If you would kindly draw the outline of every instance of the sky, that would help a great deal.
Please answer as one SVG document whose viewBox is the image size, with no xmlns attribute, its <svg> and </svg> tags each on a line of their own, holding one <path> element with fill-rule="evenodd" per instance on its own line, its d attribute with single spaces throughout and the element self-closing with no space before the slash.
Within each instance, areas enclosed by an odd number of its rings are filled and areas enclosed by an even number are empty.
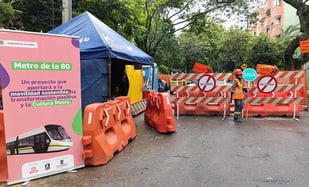
<svg viewBox="0 0 309 187">
<path fill-rule="evenodd" d="M 221 14 L 220 18 L 226 21 L 223 25 L 225 28 L 229 28 L 233 26 L 237 26 L 240 28 L 246 29 L 247 27 L 247 20 L 246 16 L 242 15 L 232 14 L 231 16 L 227 16 L 222 13 L 224 12 L 219 12 L 220 15 Z M 265 0 L 254 0 L 257 2 L 253 3 L 252 2 L 252 7 L 254 7 L 252 10 L 252 11 L 258 9 L 258 7 L 261 7 Z M 225 13 L 233 12 L 231 11 L 232 9 L 230 8 L 226 8 Z M 185 25 L 185 23 L 181 25 L 178 25 L 176 28 L 176 29 Z M 214 14 L 218 14 L 219 13 L 212 13 Z M 202 5 L 198 5 L 196 6 L 200 6 Z M 178 33 L 179 35 L 179 32 Z"/>
<path fill-rule="evenodd" d="M 222 16 L 222 20 L 223 19 L 227 21 L 223 25 L 227 28 L 229 28 L 236 25 L 240 28 L 244 28 L 243 29 L 247 28 L 247 23 L 248 21 L 246 16 L 244 15 L 240 15 L 234 14 L 229 17 L 226 16 Z M 251 12 L 255 11 L 256 10 L 262 6 L 265 0 L 256 0 L 256 2 L 251 4 L 252 8 Z"/>
</svg>

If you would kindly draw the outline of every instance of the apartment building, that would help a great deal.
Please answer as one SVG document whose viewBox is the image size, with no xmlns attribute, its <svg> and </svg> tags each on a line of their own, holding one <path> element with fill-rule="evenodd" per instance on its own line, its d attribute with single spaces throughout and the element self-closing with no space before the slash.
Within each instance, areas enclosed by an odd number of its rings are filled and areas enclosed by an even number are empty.
<svg viewBox="0 0 309 187">
<path fill-rule="evenodd" d="M 286 29 L 287 27 L 291 25 L 295 25 L 299 24 L 298 16 L 296 14 L 296 9 L 291 6 L 283 1 L 284 0 L 265 0 L 265 1 L 262 5 L 262 6 L 258 11 L 258 15 L 256 21 L 250 20 L 249 23 L 249 27 L 248 29 L 252 31 L 255 35 L 259 35 L 262 33 L 266 33 L 270 36 L 274 38 L 283 36 L 282 35 L 282 31 Z"/>
</svg>

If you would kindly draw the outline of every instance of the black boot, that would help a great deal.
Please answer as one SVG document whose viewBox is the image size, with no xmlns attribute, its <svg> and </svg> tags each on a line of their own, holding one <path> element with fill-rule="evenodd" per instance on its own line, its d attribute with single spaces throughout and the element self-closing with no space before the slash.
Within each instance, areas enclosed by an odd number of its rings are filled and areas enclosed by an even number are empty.
<svg viewBox="0 0 309 187">
<path fill-rule="evenodd" d="M 234 120 L 232 121 L 236 122 L 240 122 L 241 124 L 242 120 L 240 116 L 241 115 L 235 115 L 234 118 Z"/>
<path fill-rule="evenodd" d="M 235 123 L 237 120 L 237 116 L 235 114 L 233 120 Z"/>
<path fill-rule="evenodd" d="M 239 115 L 238 117 L 240 122 L 243 122 L 243 118 Z"/>
</svg>

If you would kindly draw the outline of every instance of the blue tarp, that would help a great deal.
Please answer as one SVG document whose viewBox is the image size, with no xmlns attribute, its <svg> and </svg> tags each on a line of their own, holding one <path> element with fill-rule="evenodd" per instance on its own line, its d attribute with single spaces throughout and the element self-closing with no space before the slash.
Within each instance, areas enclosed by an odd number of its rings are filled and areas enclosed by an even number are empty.
<svg viewBox="0 0 309 187">
<path fill-rule="evenodd" d="M 149 65 L 153 66 L 154 62 L 153 58 L 132 44 L 120 35 L 106 25 L 90 13 L 86 11 L 78 16 L 48 32 L 54 34 L 61 34 L 80 37 L 80 47 L 81 69 L 81 79 L 82 101 L 82 110 L 89 104 L 99 102 L 106 102 L 109 98 L 109 89 L 108 91 L 109 74 L 111 74 L 108 69 L 107 61 L 110 59 L 113 67 L 118 67 L 112 64 L 136 64 Z M 117 69 L 114 76 L 111 81 L 115 81 L 123 76 L 123 70 L 121 71 Z"/>
<path fill-rule="evenodd" d="M 100 102 L 104 102 L 108 100 L 108 69 L 107 62 L 103 59 L 89 59 L 87 60 L 81 60 L 81 71 L 82 69 L 81 78 L 81 87 L 82 105 L 83 109 L 84 109 L 86 105 L 93 103 Z"/>
<path fill-rule="evenodd" d="M 132 44 L 123 37 L 102 22 L 97 18 L 87 11 L 78 16 L 48 32 L 54 34 L 62 34 L 80 37 L 80 45 L 81 59 L 98 58 L 109 58 L 107 57 L 128 61 L 134 63 L 136 63 L 148 65 L 152 65 L 154 61 L 152 57 L 147 54 Z"/>
</svg>

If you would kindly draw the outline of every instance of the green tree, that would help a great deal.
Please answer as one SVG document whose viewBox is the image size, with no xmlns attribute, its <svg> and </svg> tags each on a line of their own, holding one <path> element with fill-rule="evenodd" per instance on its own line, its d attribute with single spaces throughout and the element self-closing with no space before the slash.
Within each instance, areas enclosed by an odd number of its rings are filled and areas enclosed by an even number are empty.
<svg viewBox="0 0 309 187">
<path fill-rule="evenodd" d="M 219 48 L 220 52 L 219 57 L 219 62 L 217 63 L 221 63 L 221 68 L 223 72 L 230 72 L 234 70 L 235 68 L 239 68 L 243 63 L 249 64 L 249 56 L 251 53 L 252 48 L 252 44 L 254 37 L 252 34 L 245 31 L 240 30 L 236 29 L 231 29 L 225 34 L 224 34 L 219 42 Z"/>
<path fill-rule="evenodd" d="M 298 34 L 299 36 L 299 29 L 300 31 L 299 24 L 296 25 L 289 25 L 285 30 L 281 29 L 283 35 L 283 39 L 284 38 L 289 41 L 293 40 L 296 36 L 297 37 Z"/>
<path fill-rule="evenodd" d="M 179 44 L 178 40 L 174 35 L 170 35 L 170 36 L 165 38 L 161 43 L 160 48 L 159 46 L 158 51 L 154 57 L 156 63 L 159 64 L 159 69 L 161 69 L 161 65 L 168 67 L 168 71 L 171 72 L 173 68 L 179 68 L 179 63 L 181 60 L 183 56 L 183 54 Z"/>
<path fill-rule="evenodd" d="M 21 17 L 21 22 L 23 26 L 23 29 L 29 31 L 42 32 L 46 32 L 61 24 L 62 20 L 62 1 L 60 0 L 48 0 L 50 1 L 42 0 L 17 0 L 12 2 L 12 4 L 14 8 L 21 11 L 22 12 Z"/>
<path fill-rule="evenodd" d="M 217 24 L 207 16 L 204 21 L 200 20 L 197 24 L 190 25 L 188 28 L 183 31 L 178 40 L 182 47 L 183 51 L 179 56 L 183 54 L 182 61 L 183 66 L 187 68 L 188 71 L 191 71 L 195 62 L 199 62 L 206 65 L 210 66 L 216 72 L 222 71 L 221 64 L 219 61 L 220 48 L 220 44 L 219 42 L 224 35 L 226 31 L 223 27 Z"/>
<path fill-rule="evenodd" d="M 183 57 L 180 62 L 179 66 L 186 72 L 191 72 L 196 61 L 200 62 L 204 61 L 205 53 L 204 42 L 201 40 L 200 40 L 199 36 L 190 32 L 184 32 L 179 39 L 179 42 L 181 49 Z"/>
<path fill-rule="evenodd" d="M 116 31 L 147 53 L 154 57 L 155 57 L 157 64 L 163 64 L 170 68 L 174 67 L 173 63 L 185 59 L 182 57 L 177 58 L 179 55 L 173 55 L 178 53 L 177 45 L 175 35 L 179 31 L 191 26 L 198 29 L 200 27 L 211 22 L 208 15 L 216 10 L 222 11 L 226 7 L 231 7 L 229 3 L 216 4 L 216 0 L 203 1 L 195 0 L 120 0 L 109 1 L 83 0 L 76 0 L 74 4 L 75 10 L 75 15 L 77 15 L 84 11 L 88 10 L 97 17 Z M 239 0 L 232 4 L 236 11 L 240 10 L 241 5 L 247 1 Z M 177 50 L 174 52 L 171 50 Z M 170 59 L 174 56 L 174 59 Z"/>
<path fill-rule="evenodd" d="M 138 20 L 142 18 L 143 16 L 141 13 L 143 9 L 143 2 L 140 0 L 115 0 L 111 1 L 111 0 L 107 1 L 87 0 L 79 0 L 77 5 L 73 13 L 75 17 L 76 16 L 86 11 L 90 12 L 99 19 L 114 30 L 132 42 L 133 42 L 133 38 L 135 34 L 140 32 L 139 29 L 141 29 Z"/>
<path fill-rule="evenodd" d="M 18 17 L 20 13 L 20 11 L 14 9 L 11 3 L 0 2 L 0 28 L 9 29 L 18 29 L 22 27 L 21 22 L 18 21 Z"/>
<path fill-rule="evenodd" d="M 276 65 L 281 69 L 285 69 L 283 56 L 284 50 L 286 46 L 286 43 L 284 43 L 284 40 L 278 39 L 274 39 L 270 38 L 267 34 L 263 34 L 257 37 L 256 37 L 254 42 L 252 46 L 252 50 L 248 60 L 250 66 L 254 67 L 258 64 L 265 64 Z"/>
<path fill-rule="evenodd" d="M 159 73 L 164 74 L 169 74 L 170 72 L 170 71 L 168 67 L 164 65 L 160 65 L 159 68 Z"/>
<path fill-rule="evenodd" d="M 203 1 L 203 2 L 196 0 L 180 0 L 176 1 L 172 0 L 145 0 L 144 10 L 146 18 L 144 23 L 145 25 L 145 30 L 141 33 L 143 37 L 136 38 L 136 42 L 140 48 L 149 53 L 150 55 L 155 56 L 161 43 L 167 35 L 172 35 L 181 30 L 195 24 L 199 22 L 205 21 L 205 15 L 206 15 L 219 9 L 231 5 L 226 3 L 221 4 L 217 4 L 215 0 Z"/>
<path fill-rule="evenodd" d="M 216 72 L 222 72 L 223 70 L 221 66 L 222 64 L 219 60 L 220 50 L 221 50 L 220 46 L 220 42 L 222 38 L 226 35 L 227 31 L 221 26 L 217 24 L 213 23 L 212 24 L 208 24 L 203 27 L 205 28 L 202 28 L 198 29 L 200 33 L 199 36 L 200 36 L 200 40 L 203 41 L 203 42 L 205 53 L 204 59 L 201 62 L 212 67 L 213 71 Z M 196 28 L 195 31 L 196 33 Z"/>
</svg>

